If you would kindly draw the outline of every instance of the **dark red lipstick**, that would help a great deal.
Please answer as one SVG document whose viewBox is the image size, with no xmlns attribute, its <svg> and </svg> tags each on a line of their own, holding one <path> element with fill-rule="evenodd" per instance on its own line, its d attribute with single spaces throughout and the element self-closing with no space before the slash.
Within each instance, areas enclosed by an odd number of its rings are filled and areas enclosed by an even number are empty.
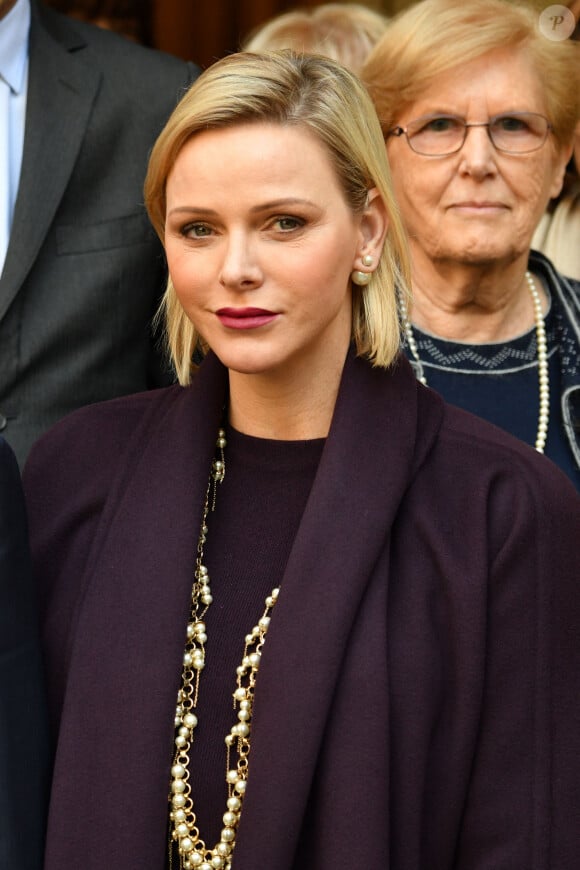
<svg viewBox="0 0 580 870">
<path fill-rule="evenodd" d="M 217 310 L 216 314 L 222 324 L 226 327 L 233 329 L 255 329 L 265 325 L 273 321 L 278 315 L 274 312 L 264 309 L 252 307 L 235 308 L 233 307 L 228 307 Z"/>
</svg>

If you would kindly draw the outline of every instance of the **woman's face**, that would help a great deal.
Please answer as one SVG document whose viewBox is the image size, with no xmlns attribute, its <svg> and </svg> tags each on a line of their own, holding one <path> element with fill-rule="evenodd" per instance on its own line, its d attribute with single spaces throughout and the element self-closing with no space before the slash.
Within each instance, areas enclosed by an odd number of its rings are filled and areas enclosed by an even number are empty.
<svg viewBox="0 0 580 870">
<path fill-rule="evenodd" d="M 511 262 L 527 255 L 533 232 L 550 198 L 558 194 L 569 154 L 559 149 L 551 133 L 538 151 L 515 155 L 497 151 L 490 141 L 486 127 L 472 127 L 460 151 L 444 157 L 422 156 L 413 151 L 404 137 L 388 137 L 387 148 L 392 169 L 395 191 L 410 238 L 414 268 L 454 263 L 485 265 Z M 412 120 L 428 115 L 450 114 L 459 116 L 469 123 L 488 121 L 490 117 L 507 112 L 530 112 L 547 115 L 541 82 L 524 53 L 511 50 L 494 51 L 461 67 L 434 78 L 421 97 L 403 110 L 395 122 L 404 128 Z"/>
<path fill-rule="evenodd" d="M 332 354 L 343 362 L 351 335 L 351 270 L 361 268 L 360 254 L 364 252 L 365 218 L 353 215 L 345 199 L 328 154 L 314 136 L 302 128 L 265 122 L 203 132 L 190 139 L 180 152 L 168 178 L 165 244 L 169 270 L 177 295 L 189 319 L 225 365 L 235 371 L 255 374 L 284 370 L 288 374 L 293 361 L 315 367 Z"/>
</svg>

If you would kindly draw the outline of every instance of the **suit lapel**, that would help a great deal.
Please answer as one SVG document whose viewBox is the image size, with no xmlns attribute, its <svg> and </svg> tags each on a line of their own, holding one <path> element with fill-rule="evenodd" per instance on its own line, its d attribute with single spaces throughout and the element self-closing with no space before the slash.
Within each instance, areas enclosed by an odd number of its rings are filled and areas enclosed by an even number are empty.
<svg viewBox="0 0 580 870">
<path fill-rule="evenodd" d="M 0 319 L 5 315 L 32 266 L 45 239 L 74 167 L 89 120 L 101 78 L 101 73 L 80 60 L 78 39 L 67 45 L 58 42 L 46 30 L 36 5 L 32 4 L 26 125 L 21 175 L 10 241 L 0 284 Z"/>
</svg>

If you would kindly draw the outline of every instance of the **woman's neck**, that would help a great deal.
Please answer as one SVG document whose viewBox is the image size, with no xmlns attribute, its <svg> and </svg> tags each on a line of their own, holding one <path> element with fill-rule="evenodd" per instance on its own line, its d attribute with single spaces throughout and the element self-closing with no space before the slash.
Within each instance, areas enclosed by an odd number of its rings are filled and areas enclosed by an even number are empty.
<svg viewBox="0 0 580 870">
<path fill-rule="evenodd" d="M 244 374 L 229 370 L 229 421 L 234 428 L 242 433 L 256 437 L 284 440 L 306 440 L 326 437 L 330 428 L 343 368 L 343 364 L 329 367 L 314 374 L 305 364 L 298 373 L 295 366 L 290 377 L 283 372 L 276 374 Z"/>
<path fill-rule="evenodd" d="M 416 268 L 413 277 L 413 300 L 410 312 L 411 320 L 418 328 L 440 337 L 462 342 L 479 343 L 506 341 L 518 336 L 534 326 L 534 309 L 526 277 L 526 260 L 505 266 L 491 267 L 466 266 L 462 264 L 426 269 Z M 535 280 L 545 311 L 547 308 L 547 298 L 537 275 Z"/>
</svg>

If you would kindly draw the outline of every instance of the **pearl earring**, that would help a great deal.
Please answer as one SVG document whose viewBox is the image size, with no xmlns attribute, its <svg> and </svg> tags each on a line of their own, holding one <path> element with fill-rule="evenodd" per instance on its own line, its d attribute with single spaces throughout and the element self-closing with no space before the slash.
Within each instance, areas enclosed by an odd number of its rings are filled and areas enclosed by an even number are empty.
<svg viewBox="0 0 580 870">
<path fill-rule="evenodd" d="M 372 278 L 373 272 L 363 272 L 355 269 L 351 274 L 351 278 L 352 282 L 359 286 L 364 286 L 368 285 Z M 362 257 L 363 266 L 372 266 L 374 259 L 371 254 L 367 254 Z"/>
<path fill-rule="evenodd" d="M 368 285 L 372 278 L 373 274 L 372 272 L 363 272 L 358 270 L 354 270 L 351 274 L 351 278 L 352 282 L 359 286 L 364 286 Z"/>
</svg>

